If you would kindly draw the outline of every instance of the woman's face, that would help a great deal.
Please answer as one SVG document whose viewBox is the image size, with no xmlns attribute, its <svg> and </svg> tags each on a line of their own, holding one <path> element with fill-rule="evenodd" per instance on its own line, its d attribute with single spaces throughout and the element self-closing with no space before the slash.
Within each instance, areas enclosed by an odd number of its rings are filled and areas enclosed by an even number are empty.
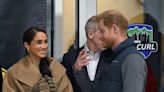
<svg viewBox="0 0 164 92">
<path fill-rule="evenodd" d="M 26 47 L 29 51 L 29 53 L 30 55 L 39 59 L 46 57 L 48 48 L 48 44 L 47 35 L 43 32 L 40 32 L 36 33 L 36 34 L 30 44 L 29 43 L 27 47 Z"/>
</svg>

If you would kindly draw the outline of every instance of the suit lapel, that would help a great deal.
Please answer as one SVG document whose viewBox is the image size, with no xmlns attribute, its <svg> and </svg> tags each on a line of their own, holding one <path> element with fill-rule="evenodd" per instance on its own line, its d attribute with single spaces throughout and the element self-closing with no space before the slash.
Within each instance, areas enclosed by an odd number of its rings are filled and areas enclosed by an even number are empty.
<svg viewBox="0 0 164 92">
<path fill-rule="evenodd" d="M 76 75 L 76 79 L 81 89 L 83 89 L 83 92 L 88 92 L 88 90 L 93 90 L 92 89 L 91 82 L 88 76 L 87 70 L 86 67 L 83 67 L 81 71 L 79 72 L 78 73 L 78 78 Z M 90 92 L 91 91 L 89 91 L 89 92 Z"/>
<path fill-rule="evenodd" d="M 91 89 L 90 86 L 91 88 L 90 84 L 90 80 L 88 75 L 86 65 L 85 68 L 84 66 L 80 72 L 77 73 L 79 74 L 75 74 L 76 80 L 78 83 L 79 85 L 80 83 L 79 87 L 82 89 L 84 89 L 88 90 L 88 88 Z M 72 64 L 73 65 L 75 63 L 80 51 L 84 48 L 84 46 L 80 48 L 76 50 L 76 51 L 73 55 L 71 59 L 73 61 Z M 87 92 L 85 90 L 82 91 Z"/>
<path fill-rule="evenodd" d="M 103 69 L 106 64 L 106 63 L 103 57 L 101 56 L 103 55 L 101 55 L 97 68 L 95 76 L 95 80 L 99 80 L 100 78 L 100 76 L 103 71 Z"/>
<path fill-rule="evenodd" d="M 103 74 L 105 70 L 108 65 L 109 61 L 106 59 L 110 58 L 111 54 L 111 50 L 107 50 L 101 53 L 101 54 L 97 68 L 95 78 L 95 80 L 100 80 L 102 75 L 103 75 Z"/>
</svg>

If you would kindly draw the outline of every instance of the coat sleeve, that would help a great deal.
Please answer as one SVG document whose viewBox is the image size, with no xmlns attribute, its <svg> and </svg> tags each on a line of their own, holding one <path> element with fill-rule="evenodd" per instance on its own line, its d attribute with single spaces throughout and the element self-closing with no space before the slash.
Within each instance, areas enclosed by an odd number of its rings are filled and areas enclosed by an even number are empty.
<svg viewBox="0 0 164 92">
<path fill-rule="evenodd" d="M 145 92 L 145 85 L 147 72 L 147 68 L 146 64 L 144 60 L 140 55 L 136 54 L 132 54 L 128 56 L 125 60 L 122 66 L 122 76 L 123 88 L 123 92 Z"/>
<path fill-rule="evenodd" d="M 58 92 L 73 92 L 72 86 L 69 79 L 68 78 L 66 74 L 66 72 L 63 77 L 61 79 L 57 84 L 58 84 Z"/>
<path fill-rule="evenodd" d="M 3 82 L 2 92 L 16 92 L 23 91 L 23 89 L 22 89 L 20 84 L 19 83 L 12 75 L 10 71 L 8 71 L 5 75 Z M 18 89 L 19 87 L 19 91 Z"/>
</svg>

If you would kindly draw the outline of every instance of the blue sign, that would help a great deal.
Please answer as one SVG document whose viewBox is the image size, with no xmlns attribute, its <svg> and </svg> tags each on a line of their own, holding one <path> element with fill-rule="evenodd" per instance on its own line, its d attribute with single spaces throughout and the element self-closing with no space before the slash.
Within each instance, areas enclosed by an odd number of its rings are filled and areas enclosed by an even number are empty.
<svg viewBox="0 0 164 92">
<path fill-rule="evenodd" d="M 133 37 L 136 44 L 137 51 L 138 49 L 143 55 L 146 60 L 152 53 L 153 53 L 158 51 L 158 44 L 157 42 L 153 40 L 153 27 L 151 25 L 143 24 L 130 24 L 128 27 L 128 35 L 129 37 Z"/>
</svg>

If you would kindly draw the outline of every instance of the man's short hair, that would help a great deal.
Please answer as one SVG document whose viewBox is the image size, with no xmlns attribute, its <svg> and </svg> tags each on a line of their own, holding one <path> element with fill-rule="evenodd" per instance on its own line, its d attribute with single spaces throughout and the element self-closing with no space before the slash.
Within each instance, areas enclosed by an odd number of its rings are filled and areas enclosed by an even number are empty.
<svg viewBox="0 0 164 92">
<path fill-rule="evenodd" d="M 89 18 L 87 22 L 86 21 L 85 30 L 88 31 L 90 29 L 97 29 L 98 28 L 97 25 L 96 16 L 92 16 L 94 17 Z"/>
<path fill-rule="evenodd" d="M 127 19 L 123 16 L 124 15 L 119 12 L 120 11 L 114 10 L 110 10 L 106 11 L 102 13 L 97 16 L 97 22 L 101 21 L 102 19 L 104 24 L 104 25 L 108 27 L 109 28 L 113 25 L 111 24 L 116 24 L 120 29 L 121 27 L 121 30 L 127 31 L 128 27 L 128 23 Z"/>
</svg>

